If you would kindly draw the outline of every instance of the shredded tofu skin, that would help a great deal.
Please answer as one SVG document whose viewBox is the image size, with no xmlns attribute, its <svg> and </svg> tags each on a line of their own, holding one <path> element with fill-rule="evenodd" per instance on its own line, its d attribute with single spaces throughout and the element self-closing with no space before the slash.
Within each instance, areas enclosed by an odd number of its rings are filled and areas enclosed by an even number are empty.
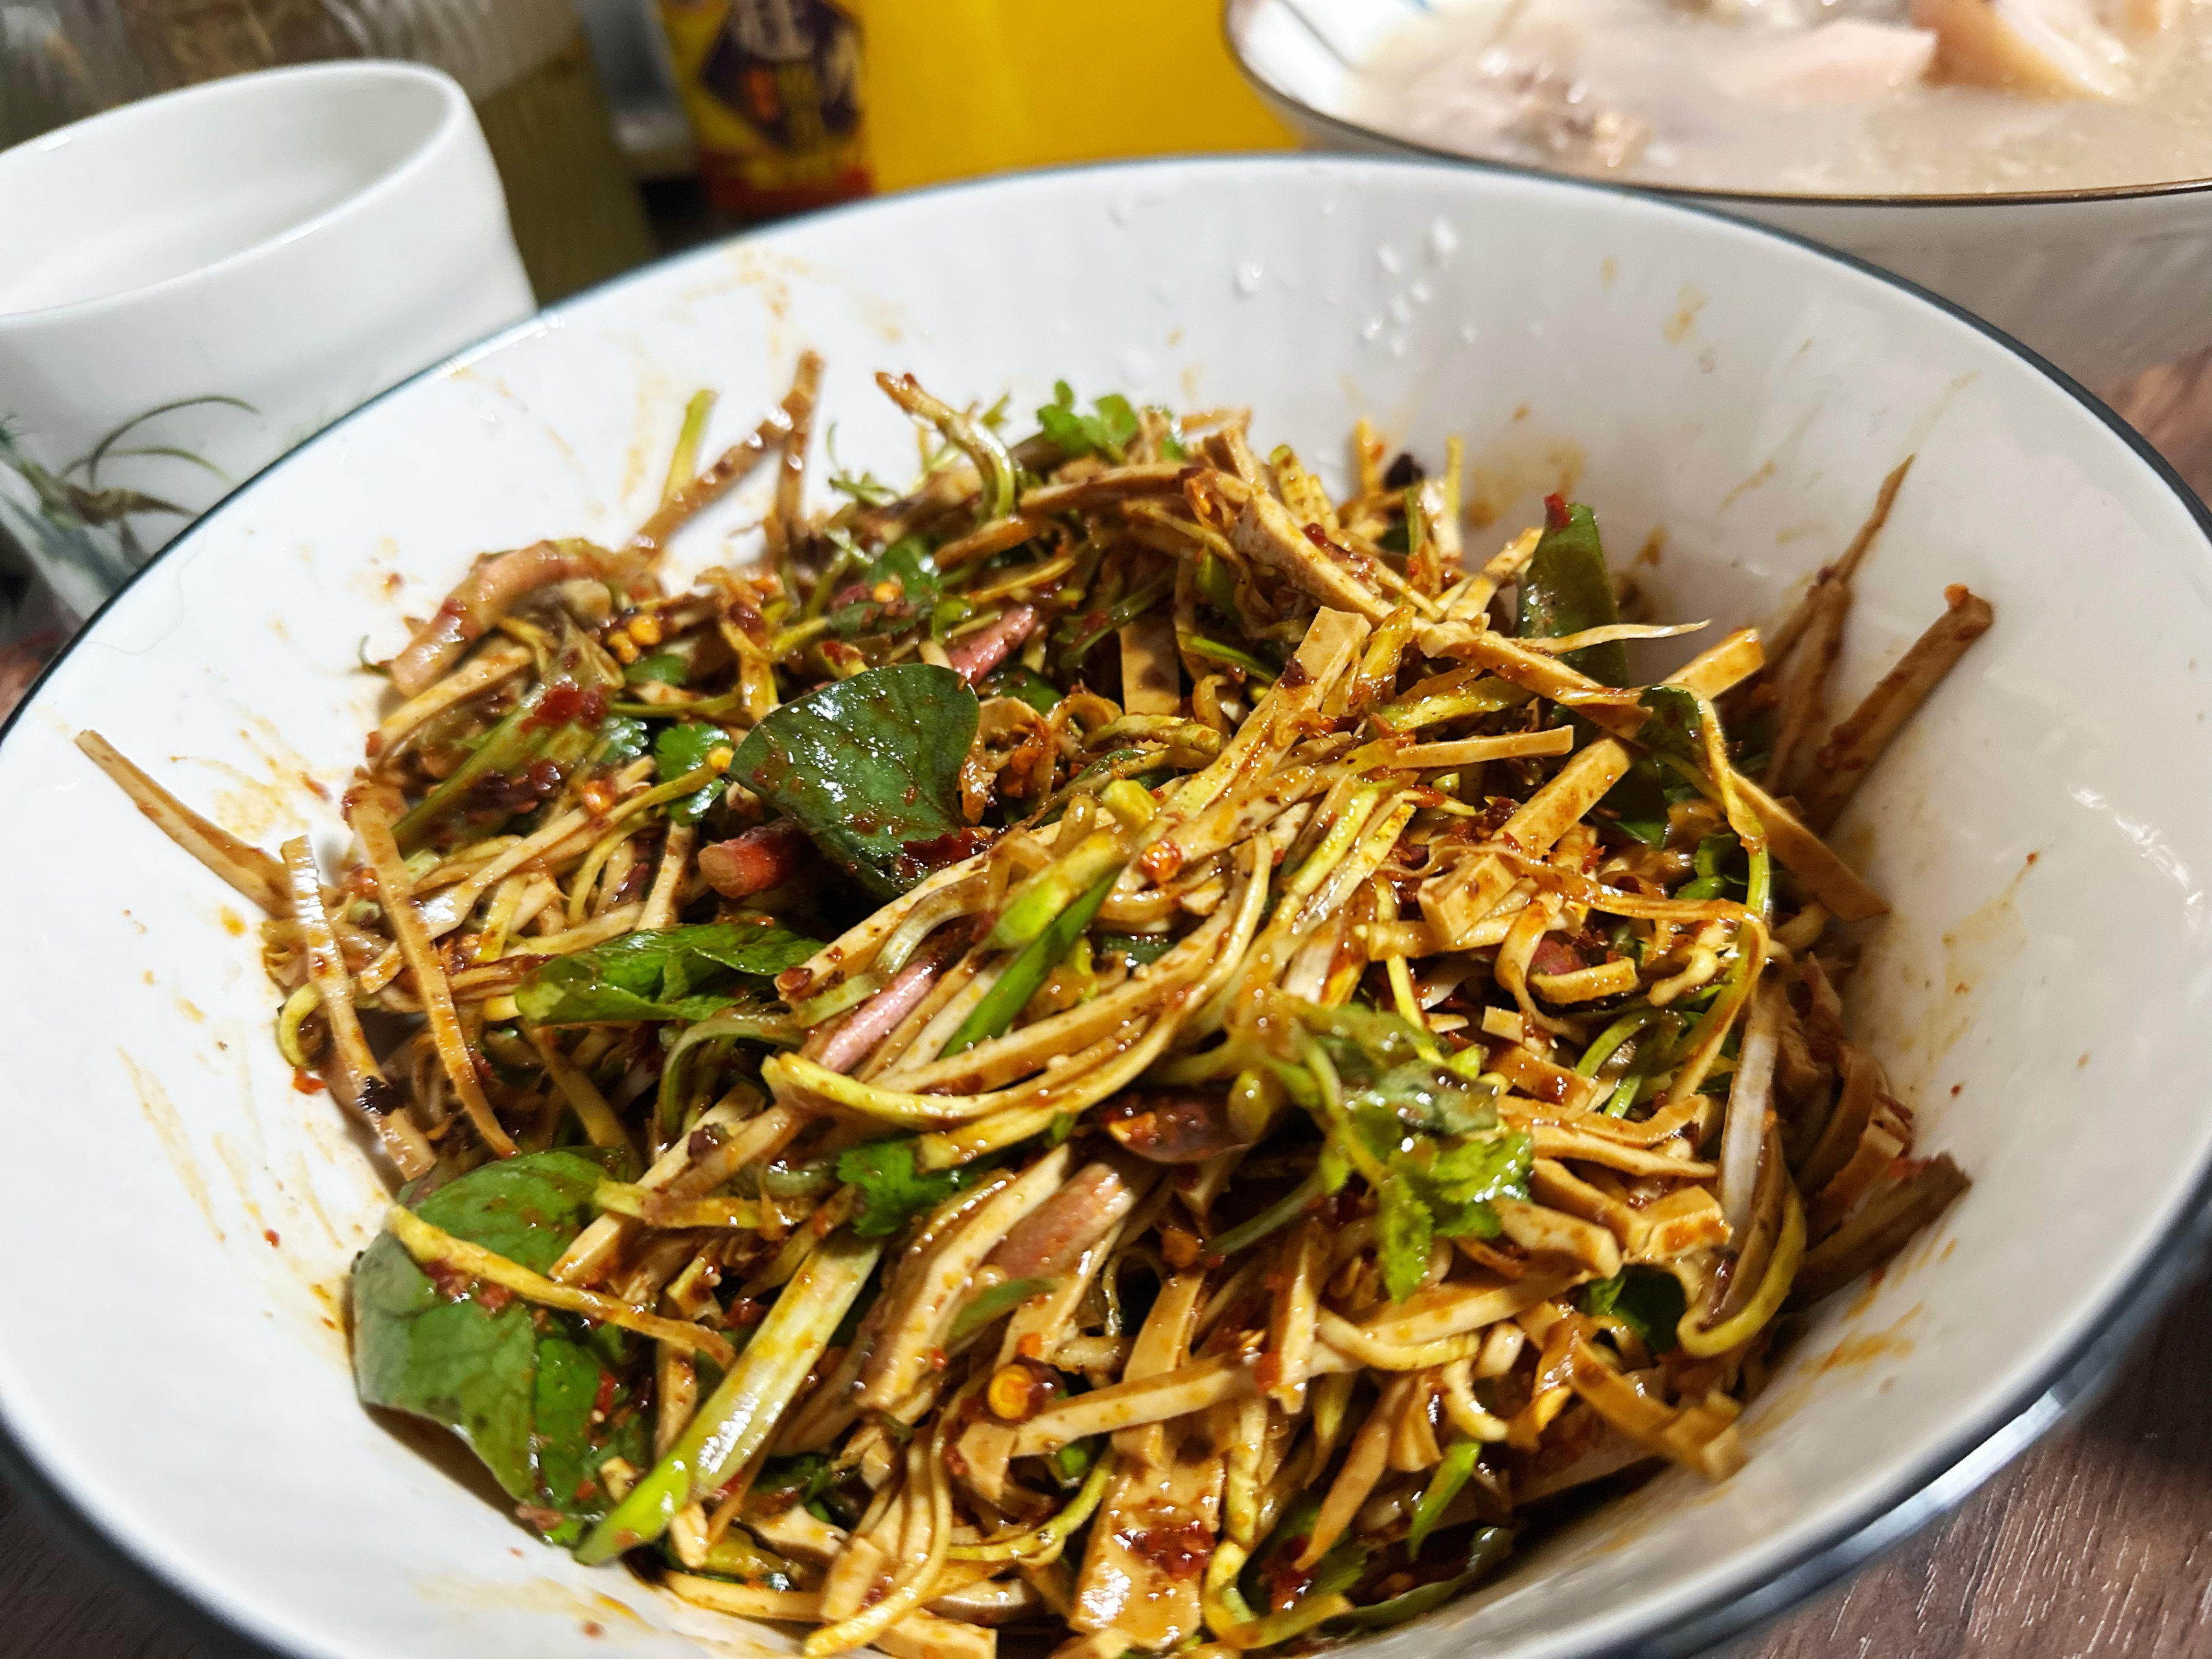
<svg viewBox="0 0 2212 1659">
<path fill-rule="evenodd" d="M 714 399 L 693 398 L 662 502 L 623 547 L 555 540 L 481 557 L 391 662 L 392 697 L 344 795 L 352 845 L 320 867 L 301 836 L 273 854 L 229 837 L 93 732 L 83 748 L 178 846 L 261 906 L 278 1042 L 308 1100 L 359 1118 L 396 1191 L 383 1232 L 356 1265 L 353 1335 L 362 1400 L 462 1427 L 522 1520 L 588 1564 L 627 1564 L 699 1607 L 803 1627 L 805 1652 L 990 1656 L 1000 1630 L 1049 1637 L 1068 1656 L 1315 1645 L 1412 1620 L 1497 1573 L 1560 1493 L 1675 1464 L 1725 1480 L 1747 1456 L 1737 1418 L 1773 1370 L 1803 1308 L 1888 1260 L 1966 1188 L 1844 1021 L 1861 924 L 1885 902 L 1821 837 L 1993 614 L 1963 587 L 1860 708 L 1833 704 L 1828 681 L 1879 514 L 1778 629 L 1721 634 L 1669 680 L 1640 676 L 1637 653 L 1706 625 L 1647 623 L 1585 507 L 1553 497 L 1542 523 L 1487 548 L 1460 523 L 1457 442 L 1436 475 L 1359 429 L 1346 498 L 1235 410 L 1176 413 L 1060 387 L 1032 429 L 885 374 L 926 461 L 911 486 L 809 471 L 823 366 L 810 356 L 782 401 L 702 448 Z M 775 508 L 757 559 L 667 586 L 661 550 L 755 468 L 775 470 Z"/>
</svg>

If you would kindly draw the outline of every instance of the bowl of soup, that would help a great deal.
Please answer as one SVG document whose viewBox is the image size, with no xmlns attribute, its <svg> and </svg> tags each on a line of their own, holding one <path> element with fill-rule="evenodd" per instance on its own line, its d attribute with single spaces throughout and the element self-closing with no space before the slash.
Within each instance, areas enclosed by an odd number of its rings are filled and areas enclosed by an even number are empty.
<svg viewBox="0 0 2212 1659">
<path fill-rule="evenodd" d="M 2081 380 L 2106 386 L 2212 341 L 2212 0 L 1227 0 L 1224 27 L 1257 90 L 1313 145 L 1328 149 L 1431 155 L 1580 175 L 1672 196 L 1805 235 L 1885 267 L 1989 319 Z"/>
</svg>

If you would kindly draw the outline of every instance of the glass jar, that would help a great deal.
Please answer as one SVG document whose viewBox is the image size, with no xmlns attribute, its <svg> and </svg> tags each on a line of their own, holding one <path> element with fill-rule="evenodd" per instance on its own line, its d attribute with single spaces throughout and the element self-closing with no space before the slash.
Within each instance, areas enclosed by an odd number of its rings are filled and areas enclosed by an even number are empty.
<svg viewBox="0 0 2212 1659">
<path fill-rule="evenodd" d="M 426 63 L 452 74 L 470 94 L 505 185 L 514 236 L 540 301 L 550 301 L 649 258 L 654 249 L 638 191 L 615 138 L 587 45 L 571 0 L 0 0 L 0 149 L 110 106 L 180 86 L 278 64 L 349 57 L 392 57 Z"/>
</svg>

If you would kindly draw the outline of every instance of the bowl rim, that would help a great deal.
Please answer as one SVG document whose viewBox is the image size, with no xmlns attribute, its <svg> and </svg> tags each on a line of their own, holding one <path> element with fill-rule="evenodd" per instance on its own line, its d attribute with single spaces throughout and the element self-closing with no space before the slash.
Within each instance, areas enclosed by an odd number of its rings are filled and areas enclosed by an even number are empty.
<svg viewBox="0 0 2212 1659">
<path fill-rule="evenodd" d="M 1242 44 L 1243 21 L 1264 4 L 1279 4 L 1347 70 L 1355 70 L 1315 29 L 1311 22 L 1291 0 L 1220 0 L 1219 28 L 1222 40 L 1244 79 L 1264 99 L 1340 137 L 1386 144 L 1403 155 L 1542 178 L 1601 184 L 1663 198 L 1680 205 L 1723 203 L 1748 207 L 1869 209 L 1983 208 L 2051 206 L 2190 196 L 2212 191 L 2212 176 L 2148 184 L 2106 185 L 2053 191 L 1895 194 L 1756 191 L 1601 179 L 1493 157 L 1475 155 L 1401 136 L 1316 108 L 1267 76 L 1247 55 Z M 1413 0 L 1424 10 L 1431 9 L 1426 0 Z"/>
<path fill-rule="evenodd" d="M 1717 1584 L 1658 1627 L 1579 1650 L 1579 1659 L 1684 1659 L 1775 1620 L 1959 1504 L 2051 1429 L 2075 1404 L 2094 1396 L 2212 1253 L 2212 1163 L 2208 1163 L 2153 1246 L 2083 1330 L 2006 1399 L 1964 1422 L 1934 1450 L 1845 1510 L 1790 1560 L 1761 1576 Z M 137 569 L 64 643 L 0 726 L 1 751 L 51 682 L 121 598 L 165 559 L 197 539 L 216 513 L 309 447 L 388 399 L 561 324 L 572 309 L 680 264 L 777 237 L 795 224 L 905 207 L 915 201 L 1091 175 L 1255 171 L 1462 174 L 1470 168 L 1508 177 L 1524 188 L 1587 191 L 1717 222 L 1739 234 L 1773 239 L 1855 270 L 1926 303 L 2017 356 L 2097 418 L 2177 497 L 2212 556 L 2212 508 L 2151 444 L 2087 386 L 2001 329 L 1941 295 L 1864 259 L 1808 237 L 1686 200 L 1598 179 L 1459 158 L 1262 151 L 1239 155 L 1169 155 L 1073 164 L 953 181 L 833 206 L 669 253 L 570 295 L 379 392 L 234 486 Z M 153 1593 L 157 1604 L 252 1658 L 287 1659 L 247 1613 L 220 1605 L 198 1583 L 170 1576 L 117 1534 L 43 1466 L 0 1405 L 0 1473 L 79 1547 Z"/>
<path fill-rule="evenodd" d="M 202 264 L 88 297 L 14 309 L 0 307 L 0 336 L 27 335 L 56 326 L 105 321 L 126 310 L 167 301 L 212 281 L 224 280 L 277 258 L 296 244 L 321 236 L 380 206 L 441 163 L 475 124 L 472 108 L 460 83 L 440 68 L 403 60 L 363 58 L 280 65 L 177 88 L 100 111 L 0 150 L 0 168 L 34 166 L 33 154 L 87 142 L 88 132 L 126 139 L 131 125 L 183 118 L 196 106 L 278 100 L 303 86 L 312 92 L 316 82 L 349 82 L 365 88 L 426 88 L 437 101 L 434 117 L 414 144 L 363 182 L 308 215 Z"/>
</svg>

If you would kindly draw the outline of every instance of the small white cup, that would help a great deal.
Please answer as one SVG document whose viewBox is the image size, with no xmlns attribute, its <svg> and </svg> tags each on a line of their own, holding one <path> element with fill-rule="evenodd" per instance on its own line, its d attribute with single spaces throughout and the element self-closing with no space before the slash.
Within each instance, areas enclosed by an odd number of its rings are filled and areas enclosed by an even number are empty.
<svg viewBox="0 0 2212 1659">
<path fill-rule="evenodd" d="M 0 520 L 67 607 L 88 616 L 145 557 L 245 478 L 364 399 L 533 311 L 535 301 L 510 233 L 501 184 L 465 93 L 447 75 L 405 63 L 345 62 L 268 70 L 198 85 L 107 112 L 0 152 Z"/>
</svg>

